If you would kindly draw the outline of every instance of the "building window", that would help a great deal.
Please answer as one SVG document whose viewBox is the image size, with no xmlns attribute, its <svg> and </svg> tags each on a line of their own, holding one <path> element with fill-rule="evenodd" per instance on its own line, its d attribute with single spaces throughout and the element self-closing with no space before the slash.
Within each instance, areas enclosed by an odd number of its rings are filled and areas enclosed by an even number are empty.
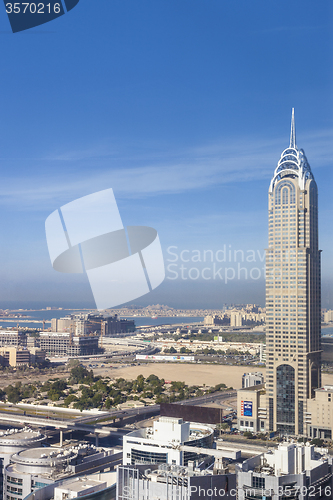
<svg viewBox="0 0 333 500">
<path fill-rule="evenodd" d="M 265 489 L 265 478 L 261 477 L 253 476 L 252 479 L 252 487 L 260 489 Z"/>
<path fill-rule="evenodd" d="M 167 453 L 162 453 L 152 452 L 141 450 L 132 449 L 131 458 L 131 465 L 134 465 L 139 463 L 143 464 L 148 463 L 156 464 L 157 463 L 167 463 Z"/>
</svg>

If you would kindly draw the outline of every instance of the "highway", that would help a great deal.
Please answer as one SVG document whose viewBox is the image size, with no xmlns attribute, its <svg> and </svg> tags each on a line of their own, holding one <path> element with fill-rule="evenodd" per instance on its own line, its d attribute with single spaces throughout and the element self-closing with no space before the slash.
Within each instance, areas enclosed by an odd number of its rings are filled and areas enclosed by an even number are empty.
<svg viewBox="0 0 333 500">
<path fill-rule="evenodd" d="M 29 425 L 41 427 L 52 427 L 56 429 L 63 430 L 78 430 L 95 434 L 109 435 L 113 429 L 109 427 L 105 427 L 93 425 L 84 424 L 74 421 L 68 421 L 56 419 L 47 419 L 47 418 L 18 415 L 0 413 L 0 421 L 4 421 L 9 423 L 12 425 L 13 423 Z"/>
<path fill-rule="evenodd" d="M 149 405 L 149 406 L 124 410 L 115 410 L 104 414 L 99 416 L 89 416 L 79 417 L 75 420 L 80 423 L 89 422 L 97 422 L 101 420 L 105 420 L 108 418 L 116 417 L 117 418 L 124 418 L 136 415 L 142 415 L 153 412 L 157 414 L 160 412 L 160 405 Z M 230 399 L 228 398 L 236 397 L 237 393 L 236 391 L 232 391 L 227 393 L 223 391 L 203 396 L 192 398 L 175 403 L 175 404 L 190 405 L 196 405 L 205 404 L 217 400 Z"/>
<path fill-rule="evenodd" d="M 18 415 L 10 411 L 0 412 L 0 421 L 8 422 L 10 424 L 16 423 L 24 425 L 26 424 L 41 427 L 49 427 L 59 429 L 78 430 L 95 434 L 108 435 L 112 432 L 117 432 L 117 428 L 113 428 L 109 426 L 98 425 L 98 422 L 102 421 L 106 423 L 109 419 L 112 423 L 115 419 L 124 419 L 135 416 L 158 415 L 160 411 L 160 405 L 151 405 L 145 407 L 122 410 L 115 410 L 99 415 L 92 415 L 80 417 L 73 419 L 59 418 L 25 415 Z M 211 401 L 227 399 L 236 396 L 236 391 L 229 392 L 227 393 L 223 391 L 178 402 L 178 404 L 191 405 L 198 405 L 207 403 Z M 47 411 L 47 407 L 44 409 Z"/>
</svg>

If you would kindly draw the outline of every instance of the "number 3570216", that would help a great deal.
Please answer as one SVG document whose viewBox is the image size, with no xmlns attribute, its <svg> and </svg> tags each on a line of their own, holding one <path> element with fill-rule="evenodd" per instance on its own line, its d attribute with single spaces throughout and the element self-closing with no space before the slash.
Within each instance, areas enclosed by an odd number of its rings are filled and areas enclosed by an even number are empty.
<svg viewBox="0 0 333 500">
<path fill-rule="evenodd" d="M 47 13 L 49 14 L 53 12 L 57 14 L 61 12 L 61 7 L 60 3 L 55 3 L 54 5 L 41 3 L 15 2 L 17 3 L 6 3 L 6 10 L 7 14 L 16 13 L 42 14 Z"/>
</svg>

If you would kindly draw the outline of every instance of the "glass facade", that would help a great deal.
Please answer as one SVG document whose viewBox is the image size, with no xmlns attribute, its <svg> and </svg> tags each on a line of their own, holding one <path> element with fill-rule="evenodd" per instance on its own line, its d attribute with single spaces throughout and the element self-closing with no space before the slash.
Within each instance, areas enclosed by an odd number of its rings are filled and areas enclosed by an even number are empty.
<svg viewBox="0 0 333 500">
<path fill-rule="evenodd" d="M 139 464 L 149 464 L 167 463 L 168 461 L 168 454 L 166 453 L 161 453 L 132 449 L 131 454 L 131 463 L 132 465 Z"/>
<path fill-rule="evenodd" d="M 276 407 L 277 415 L 277 430 L 287 434 L 295 434 L 295 371 L 293 367 L 286 365 L 281 365 L 277 368 L 276 381 L 276 386 L 277 396 L 276 401 L 277 409 Z"/>
</svg>

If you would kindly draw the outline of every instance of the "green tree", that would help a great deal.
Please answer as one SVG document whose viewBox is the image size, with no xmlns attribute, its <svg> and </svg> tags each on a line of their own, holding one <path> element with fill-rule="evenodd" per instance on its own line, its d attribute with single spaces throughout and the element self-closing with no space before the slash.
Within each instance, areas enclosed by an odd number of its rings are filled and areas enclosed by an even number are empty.
<svg viewBox="0 0 333 500">
<path fill-rule="evenodd" d="M 74 384 L 84 383 L 87 378 L 91 378 L 91 373 L 85 367 L 81 365 L 76 365 L 78 366 L 73 367 L 70 372 L 70 381 L 73 385 Z"/>
<path fill-rule="evenodd" d="M 319 447 L 323 446 L 324 440 L 319 438 L 315 438 L 309 443 L 312 445 L 316 445 L 314 446 Z"/>
<path fill-rule="evenodd" d="M 243 435 L 244 435 L 245 438 L 252 439 L 255 437 L 252 432 L 248 431 L 245 431 Z"/>
<path fill-rule="evenodd" d="M 67 408 L 72 402 L 78 401 L 77 397 L 73 394 L 71 394 L 67 396 L 64 400 L 64 404 Z"/>
<path fill-rule="evenodd" d="M 104 405 L 107 410 L 109 410 L 111 408 L 112 404 L 112 400 L 110 398 L 106 398 L 108 399 L 106 400 Z"/>
<path fill-rule="evenodd" d="M 22 400 L 21 387 L 21 383 L 18 383 L 14 385 L 16 386 L 9 385 L 8 387 L 4 388 L 5 394 L 6 392 L 7 397 L 10 402 L 15 404 Z"/>
<path fill-rule="evenodd" d="M 230 430 L 230 425 L 226 422 L 222 423 L 220 426 L 221 430 L 226 431 L 226 430 Z"/>
<path fill-rule="evenodd" d="M 140 393 L 141 392 L 144 390 L 145 382 L 145 378 L 140 373 L 134 382 L 133 387 L 133 391 L 136 392 Z"/>
</svg>

